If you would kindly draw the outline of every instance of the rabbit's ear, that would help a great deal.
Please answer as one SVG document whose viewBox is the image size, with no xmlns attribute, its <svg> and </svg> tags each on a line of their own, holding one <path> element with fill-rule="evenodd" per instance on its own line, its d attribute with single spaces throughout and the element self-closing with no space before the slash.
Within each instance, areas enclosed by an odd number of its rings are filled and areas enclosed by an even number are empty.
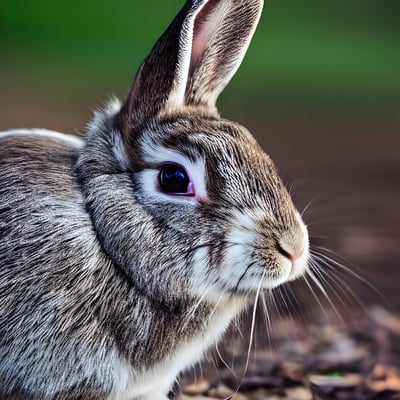
<svg viewBox="0 0 400 400">
<path fill-rule="evenodd" d="M 264 0 L 209 0 L 195 17 L 194 24 L 189 70 L 185 94 L 185 103 L 189 105 L 203 105 L 213 108 L 219 95 L 231 79 L 239 67 L 252 38 L 260 17 Z"/>
<path fill-rule="evenodd" d="M 139 70 L 128 97 L 117 118 L 117 124 L 126 128 L 139 128 L 142 123 L 164 111 L 173 111 L 178 110 L 186 105 L 208 107 L 214 111 L 217 98 L 234 74 L 239 66 L 255 30 L 262 10 L 263 0 L 188 0 L 180 12 L 152 49 L 151 53 L 144 61 Z"/>
</svg>

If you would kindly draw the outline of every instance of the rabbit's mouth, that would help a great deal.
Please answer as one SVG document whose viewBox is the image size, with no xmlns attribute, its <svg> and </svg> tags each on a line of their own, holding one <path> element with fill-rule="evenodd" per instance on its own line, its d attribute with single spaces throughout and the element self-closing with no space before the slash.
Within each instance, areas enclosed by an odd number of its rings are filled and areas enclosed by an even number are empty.
<svg viewBox="0 0 400 400">
<path fill-rule="evenodd" d="M 236 219 L 236 223 L 230 229 L 222 244 L 211 247 L 220 254 L 224 255 L 219 265 L 209 265 L 205 260 L 210 259 L 206 249 L 201 247 L 196 253 L 194 271 L 193 288 L 202 290 L 200 294 L 212 301 L 217 301 L 222 298 L 233 296 L 246 297 L 255 292 L 259 288 L 269 290 L 300 277 L 306 273 L 309 257 L 308 233 L 306 227 L 300 218 L 295 218 L 298 222 L 297 229 L 288 230 L 280 234 L 279 241 L 271 234 L 268 238 L 251 215 L 242 215 L 240 219 Z"/>
<path fill-rule="evenodd" d="M 310 256 L 309 254 L 309 250 L 308 245 L 303 251 L 301 255 L 295 260 L 292 262 L 291 269 L 288 279 L 288 281 L 291 281 L 296 279 L 304 275 L 307 270 L 308 264 L 308 260 Z"/>
<path fill-rule="evenodd" d="M 232 265 L 243 271 L 236 286 L 237 290 L 254 291 L 258 286 L 261 274 L 264 282 L 261 287 L 265 289 L 271 289 L 289 281 L 295 280 L 306 273 L 309 257 L 309 238 L 307 229 L 299 214 L 295 211 L 293 226 L 284 229 L 272 228 L 268 225 L 257 222 L 257 212 L 241 216 L 229 234 L 228 239 L 230 246 L 226 253 L 226 261 Z M 236 274 L 231 271 L 231 279 Z M 239 264 L 246 265 L 245 269 Z"/>
</svg>

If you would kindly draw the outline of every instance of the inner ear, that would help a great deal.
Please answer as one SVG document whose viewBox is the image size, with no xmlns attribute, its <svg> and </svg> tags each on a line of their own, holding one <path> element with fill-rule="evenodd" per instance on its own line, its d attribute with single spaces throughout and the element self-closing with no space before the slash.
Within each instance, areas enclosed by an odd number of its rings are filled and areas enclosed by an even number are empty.
<svg viewBox="0 0 400 400">
<path fill-rule="evenodd" d="M 197 66 L 200 62 L 212 37 L 212 33 L 215 32 L 215 27 L 218 26 L 218 22 L 219 13 L 215 11 L 221 0 L 209 0 L 203 7 L 195 18 L 193 30 L 193 36 L 191 56 L 189 70 L 189 74 L 192 75 Z"/>
</svg>

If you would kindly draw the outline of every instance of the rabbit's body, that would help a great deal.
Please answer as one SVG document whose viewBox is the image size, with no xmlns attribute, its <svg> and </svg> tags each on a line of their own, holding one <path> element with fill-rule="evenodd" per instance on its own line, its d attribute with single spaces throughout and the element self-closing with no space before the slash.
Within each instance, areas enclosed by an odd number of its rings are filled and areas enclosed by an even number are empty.
<svg viewBox="0 0 400 400">
<path fill-rule="evenodd" d="M 135 398 L 147 394 L 149 399 L 164 399 L 172 383 L 180 371 L 200 360 L 204 351 L 217 340 L 240 309 L 242 302 L 220 303 L 217 308 L 203 303 L 193 314 L 193 302 L 180 302 L 171 308 L 138 294 L 110 257 L 104 252 L 93 228 L 74 168 L 84 141 L 76 137 L 44 130 L 17 130 L 0 133 L 0 212 L 8 217 L 1 220 L 0 263 L 0 291 L 2 298 L 0 321 L 0 352 L 8 362 L 0 361 L 0 399 L 7 398 L 1 391 L 13 389 L 16 381 L 20 394 L 39 392 L 39 398 L 71 398 L 85 392 L 85 399 L 106 398 L 119 400 Z"/>
<path fill-rule="evenodd" d="M 302 275 L 307 268 L 308 248 L 307 230 L 272 162 L 245 128 L 220 117 L 215 107 L 215 101 L 238 67 L 253 34 L 261 12 L 262 0 L 189 0 L 144 61 L 124 105 L 114 100 L 104 111 L 96 113 L 84 139 L 44 130 L 8 131 L 0 136 L 0 399 L 48 400 L 99 399 L 132 400 L 165 400 L 179 373 L 202 358 L 204 351 L 218 341 L 229 324 L 260 290 L 272 288 Z"/>
</svg>

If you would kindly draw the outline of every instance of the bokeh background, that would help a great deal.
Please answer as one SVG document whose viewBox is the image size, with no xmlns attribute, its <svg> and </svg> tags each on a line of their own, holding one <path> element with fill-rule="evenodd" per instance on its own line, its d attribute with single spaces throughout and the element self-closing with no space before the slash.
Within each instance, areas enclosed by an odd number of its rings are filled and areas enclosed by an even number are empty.
<svg viewBox="0 0 400 400">
<path fill-rule="evenodd" d="M 261 22 L 243 65 L 220 99 L 219 108 L 224 116 L 237 120 L 249 127 L 277 164 L 300 210 L 305 209 L 304 217 L 310 228 L 313 244 L 332 250 L 334 258 L 366 278 L 387 300 L 387 304 L 367 285 L 339 268 L 333 271 L 343 280 L 330 285 L 336 290 L 346 282 L 363 303 L 379 303 L 395 310 L 400 310 L 400 51 L 400 4 L 398 0 L 337 0 L 329 2 L 317 0 L 267 0 Z M 111 96 L 124 97 L 140 63 L 182 5 L 183 0 L 155 0 L 144 2 L 130 0 L 96 1 L 2 0 L 0 4 L 0 130 L 15 127 L 39 127 L 81 134 L 93 110 Z M 341 307 L 359 307 L 351 296 L 345 296 Z"/>
</svg>

